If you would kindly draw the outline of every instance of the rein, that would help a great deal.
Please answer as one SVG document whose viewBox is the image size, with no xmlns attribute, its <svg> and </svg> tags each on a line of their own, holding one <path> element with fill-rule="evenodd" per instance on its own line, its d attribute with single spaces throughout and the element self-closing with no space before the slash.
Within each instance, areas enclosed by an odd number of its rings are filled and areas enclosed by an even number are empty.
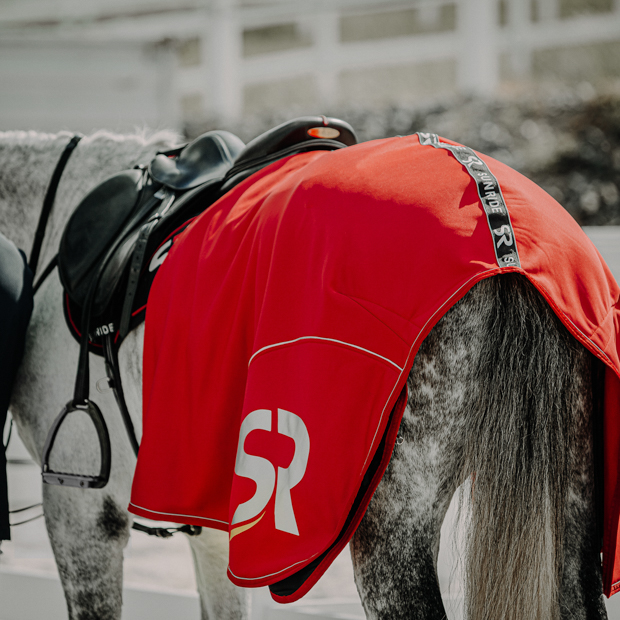
<svg viewBox="0 0 620 620">
<path fill-rule="evenodd" d="M 29 266 L 34 275 L 36 272 L 47 225 L 55 200 L 58 187 L 62 174 L 71 155 L 83 137 L 81 134 L 75 134 L 71 139 L 64 149 L 52 175 L 44 200 L 37 227 L 29 261 Z M 38 289 L 42 282 L 51 272 L 55 266 L 56 256 L 46 268 L 43 275 L 35 285 L 35 289 Z"/>
<path fill-rule="evenodd" d="M 48 221 L 54 204 L 57 191 L 64 170 L 73 152 L 84 136 L 76 133 L 65 147 L 57 163 L 49 183 L 44 200 L 37 227 L 29 261 L 29 266 L 34 276 L 37 268 Z M 109 381 L 114 392 L 129 438 L 133 451 L 137 455 L 139 446 L 124 398 L 117 366 L 112 365 L 112 369 L 116 372 L 113 377 L 109 377 Z M 198 536 L 202 530 L 201 526 L 185 525 L 177 527 L 149 527 L 134 521 L 131 528 L 152 536 L 167 538 L 178 532 L 183 532 L 190 536 Z M 42 284 L 58 265 L 58 254 L 56 254 L 46 266 L 33 287 L 33 296 Z M 84 380 L 88 383 L 88 373 L 76 386 L 77 399 L 81 396 L 84 389 Z M 49 435 L 44 448 L 44 454 L 49 452 L 55 433 L 53 427 L 51 435 L 51 443 Z M 110 339 L 106 339 L 106 343 L 114 360 L 116 360 L 116 353 Z M 36 516 L 14 524 L 21 525 L 40 518 L 43 514 Z M 100 415 L 91 415 L 94 423 L 105 423 Z M 102 460 L 111 453 L 108 445 L 107 450 L 102 447 Z M 32 506 L 9 512 L 17 513 L 36 507 L 41 504 L 36 504 Z M 64 416 L 54 422 L 56 432 Z M 106 369 L 110 375 L 109 365 L 106 361 Z M 87 400 L 84 404 L 86 409 L 90 403 Z M 110 464 L 108 460 L 107 466 L 109 470 Z M 66 414 L 71 412 L 66 408 Z"/>
</svg>

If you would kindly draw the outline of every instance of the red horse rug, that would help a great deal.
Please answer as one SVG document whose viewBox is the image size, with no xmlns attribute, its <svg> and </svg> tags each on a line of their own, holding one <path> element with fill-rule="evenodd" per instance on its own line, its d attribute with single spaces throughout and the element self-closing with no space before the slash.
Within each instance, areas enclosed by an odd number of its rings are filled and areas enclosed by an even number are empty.
<svg viewBox="0 0 620 620">
<path fill-rule="evenodd" d="M 179 235 L 156 277 L 147 307 L 144 355 L 144 428 L 129 511 L 144 517 L 217 528 L 230 533 L 229 577 L 238 586 L 271 586 L 272 596 L 281 603 L 296 600 L 308 591 L 351 538 L 390 459 L 406 400 L 406 381 L 419 346 L 436 322 L 479 280 L 505 272 L 520 272 L 535 285 L 573 336 L 606 364 L 605 435 L 607 470 L 605 487 L 604 585 L 607 596 L 620 588 L 616 546 L 620 505 L 617 462 L 620 443 L 620 289 L 596 249 L 567 212 L 540 188 L 502 163 L 429 133 L 369 142 L 330 152 L 321 151 L 294 155 L 271 164 L 231 190 Z"/>
</svg>

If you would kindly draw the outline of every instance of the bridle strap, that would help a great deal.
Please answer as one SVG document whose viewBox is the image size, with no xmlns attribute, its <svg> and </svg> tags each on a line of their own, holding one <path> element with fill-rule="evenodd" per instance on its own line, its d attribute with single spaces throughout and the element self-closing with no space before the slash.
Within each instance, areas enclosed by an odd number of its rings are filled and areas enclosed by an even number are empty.
<svg viewBox="0 0 620 620">
<path fill-rule="evenodd" d="M 57 190 L 61 176 L 70 157 L 75 148 L 82 138 L 82 134 L 75 134 L 66 146 L 57 164 L 50 181 L 44 200 L 43 205 L 34 239 L 29 262 L 29 266 L 33 274 L 36 272 L 47 224 L 55 199 Z"/>
</svg>

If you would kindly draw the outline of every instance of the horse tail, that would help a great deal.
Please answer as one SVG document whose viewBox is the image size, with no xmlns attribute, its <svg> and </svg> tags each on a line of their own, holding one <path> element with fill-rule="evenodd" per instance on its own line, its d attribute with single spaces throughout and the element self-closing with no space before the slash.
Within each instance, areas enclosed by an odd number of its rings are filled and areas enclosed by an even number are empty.
<svg viewBox="0 0 620 620">
<path fill-rule="evenodd" d="M 465 602 L 466 617 L 475 620 L 556 620 L 559 616 L 559 589 L 563 570 L 564 514 L 570 471 L 569 447 L 575 437 L 576 413 L 583 410 L 583 392 L 589 379 L 589 363 L 589 355 L 570 335 L 535 288 L 523 276 L 508 274 L 484 281 L 492 298 L 487 333 L 478 366 L 479 393 L 473 396 L 474 419 L 465 439 L 464 463 L 466 474 L 472 474 L 469 521 L 466 529 Z"/>
</svg>

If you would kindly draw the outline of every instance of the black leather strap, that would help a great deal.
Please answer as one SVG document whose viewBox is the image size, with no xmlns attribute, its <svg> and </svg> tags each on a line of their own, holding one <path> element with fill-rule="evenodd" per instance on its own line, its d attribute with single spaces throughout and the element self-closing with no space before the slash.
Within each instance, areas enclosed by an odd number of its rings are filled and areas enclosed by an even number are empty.
<svg viewBox="0 0 620 620">
<path fill-rule="evenodd" d="M 54 203 L 59 182 L 66 165 L 72 153 L 83 136 L 80 134 L 75 134 L 66 146 L 57 164 L 50 181 L 44 200 L 43 205 L 34 239 L 29 262 L 29 266 L 33 274 L 36 273 L 42 245 L 48 220 Z"/>
<path fill-rule="evenodd" d="M 110 386 L 113 391 L 127 432 L 128 438 L 135 455 L 138 456 L 139 445 L 125 399 L 122 384 L 118 360 L 117 350 L 113 343 L 114 336 L 111 333 L 104 338 L 104 348 L 106 372 Z"/>
<path fill-rule="evenodd" d="M 151 527 L 135 522 L 132 525 L 132 529 L 148 534 L 148 535 L 163 538 L 171 538 L 175 533 L 179 532 L 187 534 L 189 536 L 198 536 L 202 530 L 202 526 L 188 525 L 184 525 L 177 527 L 170 527 L 166 528 L 158 527 Z"/>
</svg>

